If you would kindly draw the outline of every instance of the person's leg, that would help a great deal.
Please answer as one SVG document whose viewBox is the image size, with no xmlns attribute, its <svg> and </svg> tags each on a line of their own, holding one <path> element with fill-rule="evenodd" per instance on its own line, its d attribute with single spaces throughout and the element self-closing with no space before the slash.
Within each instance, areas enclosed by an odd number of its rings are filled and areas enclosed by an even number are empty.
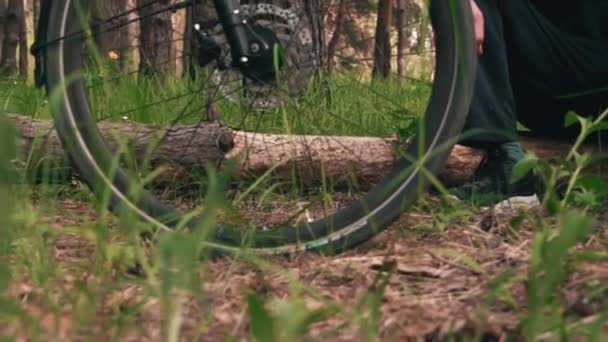
<svg viewBox="0 0 608 342">
<path fill-rule="evenodd" d="M 562 133 L 558 128 L 563 126 L 563 116 L 567 110 L 578 110 L 583 113 L 597 111 L 608 104 L 608 54 L 604 44 L 589 38 L 565 32 L 548 19 L 528 0 L 476 0 L 486 16 L 486 27 L 487 41 L 480 62 L 475 92 L 467 128 L 469 132 L 490 129 L 494 134 L 479 135 L 477 139 L 465 135 L 463 141 L 475 147 L 485 147 L 490 152 L 484 165 L 478 172 L 474 181 L 452 192 L 459 198 L 468 198 L 475 192 L 486 193 L 495 191 L 504 192 L 505 197 L 535 192 L 535 178 L 530 175 L 515 185 L 505 185 L 514 164 L 523 154 L 521 147 L 516 141 L 516 127 L 515 112 L 524 123 L 532 123 L 535 129 Z M 571 6 L 579 6 L 579 2 L 573 2 Z M 502 77 L 506 71 L 509 77 Z M 500 103 L 508 103 L 507 108 Z"/>
<path fill-rule="evenodd" d="M 451 190 L 451 194 L 463 200 L 472 200 L 478 204 L 493 203 L 512 196 L 526 196 L 534 194 L 533 179 L 528 177 L 514 187 L 509 184 L 510 174 L 514 164 L 525 156 L 523 150 L 517 139 L 517 131 L 516 106 L 511 84 L 507 49 L 502 22 L 501 14 L 496 0 L 475 0 L 484 15 L 485 31 L 484 52 L 479 58 L 474 94 L 469 114 L 459 143 L 485 150 L 485 158 L 472 180 L 468 183 Z"/>
<path fill-rule="evenodd" d="M 569 30 L 567 25 L 554 21 L 556 6 L 535 6 L 533 2 L 528 0 L 498 0 L 497 4 L 502 18 L 511 78 L 518 116 L 523 123 L 538 134 L 558 137 L 563 137 L 577 132 L 564 128 L 563 117 L 567 111 L 572 110 L 584 115 L 596 115 L 608 106 L 608 50 L 603 36 L 594 37 L 592 31 L 584 32 Z M 576 6 L 586 6 L 585 2 L 573 2 L 569 5 L 572 11 L 576 11 Z M 570 20 L 586 20 L 583 18 L 574 18 Z M 568 20 L 567 16 L 562 16 L 561 20 Z M 578 11 L 585 14 L 589 11 Z"/>
<path fill-rule="evenodd" d="M 496 0 L 475 0 L 484 16 L 485 30 L 484 52 L 479 58 L 474 93 L 470 110 L 465 125 L 460 143 L 466 145 L 482 148 L 497 144 L 516 140 L 516 118 L 515 103 L 510 80 L 506 46 L 501 15 Z"/>
</svg>

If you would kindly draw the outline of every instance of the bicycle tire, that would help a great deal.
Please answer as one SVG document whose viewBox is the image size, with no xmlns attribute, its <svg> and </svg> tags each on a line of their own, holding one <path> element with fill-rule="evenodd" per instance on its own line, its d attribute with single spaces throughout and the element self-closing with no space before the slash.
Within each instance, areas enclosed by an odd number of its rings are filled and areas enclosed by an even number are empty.
<svg viewBox="0 0 608 342">
<path fill-rule="evenodd" d="M 428 182 L 424 172 L 437 173 L 444 163 L 463 126 L 470 104 L 475 76 L 476 60 L 471 10 L 469 0 L 431 1 L 432 22 L 436 41 L 436 69 L 431 96 L 424 122 L 424 135 L 417 137 L 407 150 L 419 163 L 402 158 L 396 162 L 393 171 L 360 200 L 323 220 L 302 225 L 283 227 L 267 232 L 261 231 L 246 239 L 241 232 L 217 226 L 206 243 L 209 248 L 223 252 L 239 251 L 244 247 L 251 252 L 265 254 L 279 254 L 315 250 L 339 252 L 366 241 L 390 225 L 417 199 L 420 190 L 425 188 Z M 88 102 L 85 84 L 81 73 L 84 62 L 81 54 L 82 40 L 77 34 L 85 29 L 77 13 L 87 6 L 88 1 L 67 0 L 53 2 L 50 8 L 45 48 L 46 90 L 52 98 L 55 127 L 81 178 L 93 189 L 107 188 L 110 192 L 110 209 L 115 210 L 120 207 L 127 207 L 141 219 L 161 230 L 171 231 L 182 217 L 178 211 L 156 199 L 151 193 L 143 191 L 134 201 L 127 194 L 131 182 L 124 171 L 118 169 L 112 177 L 107 170 L 112 169 L 113 157 L 99 133 Z"/>
</svg>

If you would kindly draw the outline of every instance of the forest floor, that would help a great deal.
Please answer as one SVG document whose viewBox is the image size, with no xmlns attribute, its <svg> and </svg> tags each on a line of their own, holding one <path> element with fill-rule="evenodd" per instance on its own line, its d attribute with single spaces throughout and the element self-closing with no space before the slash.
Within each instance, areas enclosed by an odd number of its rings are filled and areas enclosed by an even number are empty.
<svg viewBox="0 0 608 342">
<path fill-rule="evenodd" d="M 529 271 L 533 249 L 535 217 L 544 216 L 540 209 L 531 209 L 521 222 L 517 211 L 483 210 L 468 208 L 438 215 L 430 198 L 427 205 L 421 205 L 407 213 L 387 231 L 357 248 L 335 256 L 325 256 L 313 253 L 271 258 L 264 267 L 254 262 L 224 258 L 201 262 L 200 269 L 190 270 L 202 274 L 198 293 L 192 291 L 174 298 L 182 298 L 176 330 L 183 341 L 250 340 L 252 331 L 247 295 L 254 293 L 272 308 L 276 323 L 288 332 L 290 325 L 311 312 L 323 312 L 295 335 L 284 335 L 306 340 L 341 341 L 365 340 L 378 338 L 382 340 L 444 340 L 451 336 L 497 340 L 521 335 L 521 323 L 528 317 L 531 303 Z M 149 281 L 139 273 L 110 263 L 105 270 L 99 271 L 100 251 L 87 233 L 78 230 L 97 220 L 97 213 L 88 202 L 65 198 L 56 202 L 56 207 L 28 224 L 49 227 L 55 237 L 49 246 L 51 253 L 47 262 L 55 270 L 46 277 L 25 266 L 22 275 L 7 288 L 6 295 L 18 301 L 27 318 L 0 323 L 0 336 L 65 340 L 75 339 L 148 341 L 171 340 L 165 306 L 160 296 L 152 294 Z M 589 338 L 589 327 L 603 325 L 608 307 L 608 259 L 604 257 L 608 246 L 608 221 L 598 213 L 594 235 L 575 247 L 578 256 L 593 251 L 604 258 L 579 258 L 568 263 L 565 280 L 557 287 L 555 304 L 571 337 Z M 550 320 L 549 308 L 541 310 L 542 320 Z M 559 336 L 547 332 L 540 339 L 553 340 Z M 42 256 L 32 255 L 32 264 Z M 83 312 L 82 305 L 95 306 Z"/>
</svg>

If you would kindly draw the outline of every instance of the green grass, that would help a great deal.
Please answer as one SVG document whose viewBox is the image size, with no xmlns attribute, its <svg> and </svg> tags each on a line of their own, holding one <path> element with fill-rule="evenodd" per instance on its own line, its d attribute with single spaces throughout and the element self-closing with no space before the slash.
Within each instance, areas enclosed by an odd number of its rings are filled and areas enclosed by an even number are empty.
<svg viewBox="0 0 608 342">
<path fill-rule="evenodd" d="M 307 201 L 333 204 L 335 193 L 359 194 L 360 188 L 356 181 L 340 184 L 324 179 L 312 185 L 299 182 L 296 176 L 279 184 L 269 177 L 228 182 L 229 172 L 200 171 L 192 177 L 195 190 L 177 187 L 164 194 L 168 201 L 205 218 L 196 229 L 168 234 L 149 234 L 150 226 L 136 220 L 130 212 L 108 213 L 107 198 L 97 198 L 77 179 L 62 179 L 43 170 L 36 185 L 28 172 L 43 156 L 18 161 L 13 129 L 0 116 L 0 341 L 35 340 L 45 341 L 86 340 L 225 340 L 289 341 L 310 340 L 403 340 L 405 336 L 431 340 L 536 340 L 539 336 L 552 340 L 581 340 L 600 341 L 608 339 L 608 286 L 607 271 L 606 183 L 602 178 L 585 172 L 591 161 L 605 157 L 578 152 L 579 142 L 561 163 L 549 164 L 531 155 L 517 167 L 516 175 L 534 169 L 543 177 L 550 190 L 544 200 L 542 212 L 523 210 L 513 216 L 489 215 L 493 231 L 483 232 L 478 221 L 489 214 L 467 205 L 430 196 L 387 233 L 361 249 L 336 256 L 308 255 L 259 257 L 244 253 L 237 258 L 212 258 L 201 244 L 209 228 L 220 219 L 248 227 L 249 218 L 242 217 L 244 208 L 257 214 L 289 212 L 288 206 Z M 238 129 L 271 133 L 392 137 L 411 138 L 419 115 L 424 112 L 430 89 L 423 82 L 372 81 L 353 70 L 310 83 L 304 93 L 280 109 L 257 112 L 221 97 L 216 98 L 220 120 Z M 95 116 L 99 119 L 140 122 L 157 125 L 194 124 L 205 118 L 206 91 L 202 82 L 172 78 L 162 80 L 120 75 L 111 62 L 86 75 Z M 0 84 L 0 111 L 47 119 L 52 118 L 44 91 L 24 82 L 1 79 Z M 578 121 L 583 127 L 582 137 L 604 127 L 602 122 L 569 117 L 569 122 Z M 498 317 L 493 326 L 505 323 L 504 336 L 493 336 L 488 320 Z M 573 294 L 579 297 L 581 308 L 565 297 Z M 567 184 L 564 193 L 556 191 L 560 183 Z M 141 170 L 135 162 L 131 171 Z"/>
<path fill-rule="evenodd" d="M 213 100 L 218 109 L 220 121 L 236 129 L 244 131 L 295 135 L 314 135 L 333 136 L 348 136 L 411 137 L 415 129 L 417 120 L 425 111 L 430 91 L 429 85 L 421 82 L 391 80 L 371 82 L 356 72 L 338 73 L 321 81 L 312 79 L 303 93 L 275 109 L 264 111 L 253 110 L 226 98 L 216 88 L 206 89 L 209 85 L 208 76 L 201 72 L 197 80 L 183 78 L 143 77 L 135 74 L 124 75 L 110 62 L 102 68 L 93 68 L 85 77 L 94 116 L 99 120 L 128 121 L 165 126 L 187 124 L 195 124 L 207 118 L 205 107 L 209 92 L 213 92 Z M 285 202 L 297 202 L 303 194 L 316 203 L 334 203 L 326 194 L 337 190 L 360 191 L 358 184 L 349 180 L 337 182 L 325 178 L 313 187 L 303 185 L 295 172 L 292 179 L 278 184 L 270 179 L 272 175 L 267 173 L 268 179 L 262 180 L 256 177 L 236 186 L 249 194 L 248 202 L 254 201 L 257 208 L 266 208 L 268 201 L 283 198 Z M 3 85 L 6 111 L 43 118 L 50 118 L 43 93 L 23 83 L 12 84 Z M 201 197 L 205 194 L 208 184 L 204 170 L 198 170 L 189 184 L 195 185 L 194 197 Z M 133 174 L 144 177 L 153 170 L 138 161 L 129 163 Z M 181 185 L 165 193 L 167 199 L 175 200 L 183 196 L 184 192 Z M 127 153 L 124 159 L 131 161 L 137 160 Z M 255 189 L 249 189 L 253 184 L 257 185 Z"/>
<path fill-rule="evenodd" d="M 2 121 L 0 135 L 0 333 L 12 341 L 24 336 L 37 340 L 61 340 L 77 338 L 118 340 L 160 330 L 157 340 L 191 340 L 215 334 L 218 339 L 236 340 L 242 337 L 264 341 L 288 341 L 309 338 L 321 340 L 346 335 L 369 341 L 384 338 L 391 321 L 415 321 L 417 314 L 391 306 L 391 299 L 405 300 L 407 293 L 423 294 L 437 289 L 431 286 L 451 286 L 455 279 L 416 283 L 427 278 L 414 266 L 430 252 L 446 267 L 468 279 L 466 291 L 481 283 L 483 291 L 470 300 L 479 300 L 479 317 L 498 307 L 516 314 L 518 324 L 509 332 L 511 338 L 533 340 L 540 335 L 564 339 L 601 340 L 607 336 L 603 325 L 608 316 L 607 279 L 590 276 L 579 293 L 599 307 L 585 315 L 575 312 L 558 294 L 584 266 L 607 263 L 605 222 L 601 222 L 605 192 L 601 180 L 586 177 L 584 171 L 594 157 L 577 152 L 578 143 L 563 164 L 549 164 L 531 156 L 517 167 L 516 175 L 536 168 L 552 190 L 565 179 L 568 186 L 564 197 L 551 190 L 544 201 L 545 212 L 540 215 L 524 211 L 506 223 L 504 240 L 494 235 L 482 235 L 475 226 L 479 211 L 464 205 L 437 204 L 430 200 L 417 209 L 424 214 L 412 236 L 411 226 L 397 224 L 394 244 L 368 257 L 383 259 L 373 267 L 354 263 L 342 273 L 334 271 L 342 258 L 370 255 L 364 248 L 355 255 L 331 257 L 303 256 L 303 261 L 287 261 L 283 258 L 260 258 L 246 255 L 237 260 L 201 258 L 200 239 L 217 218 L 210 214 L 197 231 L 154 236 L 154 242 L 142 243 L 140 233 L 149 229 L 126 212 L 115 217 L 104 210 L 105 204 L 79 183 L 27 185 L 15 169 L 16 149 L 9 126 Z M 241 124 L 243 128 L 260 127 L 262 131 L 319 134 L 392 136 L 407 135 L 411 116 L 403 115 L 403 107 L 420 114 L 429 91 L 420 85 L 395 82 L 375 82 L 370 90 L 366 79 L 353 83 L 354 74 L 333 78 L 321 85 L 312 84 L 303 96 L 283 109 L 252 115 L 242 122 L 243 107 L 218 99 L 222 121 Z M 167 124 L 187 106 L 186 98 L 121 115 L 113 116 L 148 103 L 196 90 L 196 84 L 186 80 L 172 80 L 160 91 L 148 81 L 122 79 L 91 99 L 99 117 L 159 124 Z M 42 92 L 26 84 L 10 83 L 0 86 L 1 111 L 46 118 L 50 115 Z M 524 261 L 505 255 L 515 267 L 498 258 L 490 262 L 466 248 L 458 249 L 469 238 L 480 244 L 496 241 L 514 246 L 510 253 L 524 253 Z M 264 181 L 252 191 L 258 210 L 275 203 L 286 203 L 304 194 L 270 190 L 273 183 Z M 209 194 L 200 209 L 210 213 L 227 208 L 219 175 L 206 183 L 204 193 Z M 196 103 L 182 124 L 200 121 L 204 95 L 189 96 Z M 446 335 L 474 339 L 486 333 L 483 320 L 472 333 L 456 329 Z M 584 135 L 602 127 L 600 121 L 581 121 Z M 356 291 L 341 296 L 343 282 L 350 282 Z M 441 241 L 448 237 L 467 236 L 460 241 Z M 234 189 L 237 199 L 248 187 Z M 419 251 L 420 255 L 406 254 L 410 249 Z M 401 243 L 410 244 L 395 253 Z M 321 195 L 331 192 L 320 188 Z"/>
<path fill-rule="evenodd" d="M 51 118 L 50 110 L 47 104 L 47 99 L 43 90 L 42 89 L 38 89 L 27 83 L 20 80 L 11 80 L 7 78 L 0 80 L 0 112 L 21 114 L 36 117 L 47 118 Z"/>
<path fill-rule="evenodd" d="M 220 120 L 230 125 L 251 131 L 259 131 L 273 133 L 314 134 L 381 136 L 394 135 L 409 127 L 415 115 L 423 114 L 430 92 L 429 86 L 423 83 L 390 81 L 370 83 L 354 73 L 348 74 L 338 74 L 321 82 L 311 81 L 304 93 L 285 105 L 273 110 L 263 112 L 251 110 L 225 98 L 214 87 L 210 90 L 220 113 Z M 179 123 L 190 124 L 198 122 L 206 117 L 205 105 L 207 97 L 205 82 L 209 76 L 199 75 L 201 81 L 193 81 L 187 78 L 163 80 L 157 78 L 119 77 L 106 76 L 111 82 L 91 76 L 88 82 L 92 87 L 91 102 L 97 117 L 118 120 L 125 118 L 137 122 L 161 124 L 173 123 L 178 117 Z"/>
</svg>

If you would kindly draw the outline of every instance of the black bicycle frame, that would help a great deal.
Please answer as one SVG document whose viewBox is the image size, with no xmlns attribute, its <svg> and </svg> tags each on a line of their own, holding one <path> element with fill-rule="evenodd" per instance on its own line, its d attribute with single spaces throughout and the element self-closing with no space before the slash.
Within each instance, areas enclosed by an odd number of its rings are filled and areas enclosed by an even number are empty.
<svg viewBox="0 0 608 342">
<path fill-rule="evenodd" d="M 247 63 L 250 43 L 248 37 L 249 28 L 243 19 L 240 14 L 239 6 L 234 4 L 233 0 L 214 0 L 214 4 L 218 17 L 231 48 L 233 60 L 242 63 Z"/>
<path fill-rule="evenodd" d="M 42 3 L 38 24 L 35 36 L 35 40 L 29 52 L 35 57 L 35 70 L 34 74 L 36 87 L 42 87 L 46 81 L 45 58 L 45 51 L 44 47 L 46 43 L 46 34 L 50 13 L 51 4 L 53 0 L 44 0 Z"/>
<path fill-rule="evenodd" d="M 232 0 L 214 0 L 214 6 L 216 10 L 219 21 L 222 26 L 231 49 L 234 64 L 242 70 L 245 74 L 250 73 L 249 64 L 250 60 L 254 58 L 263 58 L 271 54 L 270 45 L 263 41 L 264 38 L 255 34 L 250 26 L 242 17 L 240 13 L 239 4 Z M 47 27 L 49 20 L 51 5 L 54 0 L 47 0 L 42 2 L 42 6 L 34 43 L 30 50 L 31 54 L 35 56 L 35 81 L 37 86 L 40 87 L 44 85 L 46 80 L 45 59 L 45 47 L 51 42 L 47 42 Z M 190 6 L 197 6 L 200 0 L 186 0 L 181 2 L 167 6 L 167 10 L 173 11 Z M 259 51 L 253 52 L 250 48 L 254 43 L 262 47 Z"/>
</svg>

